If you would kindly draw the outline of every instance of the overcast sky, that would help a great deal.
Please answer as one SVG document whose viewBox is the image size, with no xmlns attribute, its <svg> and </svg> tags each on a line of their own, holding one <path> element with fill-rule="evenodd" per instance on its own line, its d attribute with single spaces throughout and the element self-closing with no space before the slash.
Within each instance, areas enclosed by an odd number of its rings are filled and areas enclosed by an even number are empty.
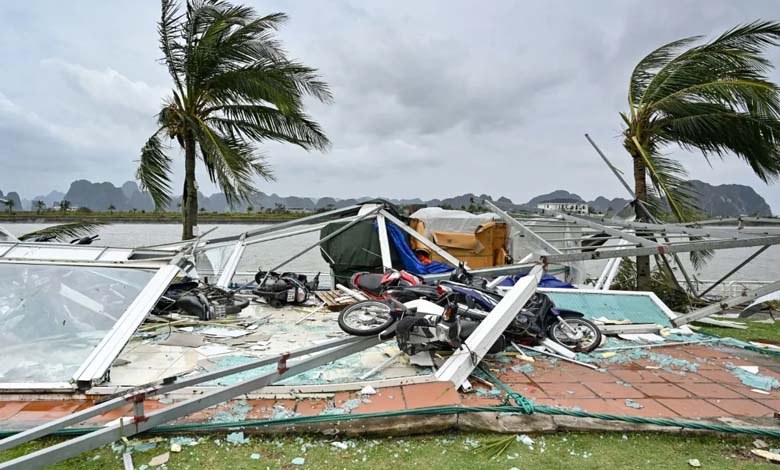
<svg viewBox="0 0 780 470">
<path fill-rule="evenodd" d="M 324 127 L 334 145 L 327 154 L 309 153 L 292 146 L 263 145 L 279 180 L 258 185 L 262 191 L 281 195 L 334 196 L 444 197 L 470 192 L 509 197 L 518 203 L 553 189 L 567 189 L 589 200 L 598 195 L 626 197 L 625 191 L 599 159 L 582 135 L 588 132 L 620 168 L 630 172 L 630 161 L 621 146 L 619 112 L 625 110 L 628 79 L 634 64 L 654 47 L 682 37 L 699 34 L 712 36 L 736 24 L 757 19 L 780 19 L 776 1 L 534 1 L 282 1 L 251 2 L 260 13 L 287 12 L 292 19 L 279 33 L 291 56 L 319 69 L 336 96 L 334 105 L 311 104 L 310 112 Z M 0 191 L 16 191 L 28 198 L 57 189 L 64 191 L 72 180 L 110 181 L 118 185 L 134 177 L 139 149 L 153 129 L 154 117 L 171 85 L 165 68 L 159 64 L 156 28 L 160 4 L 154 0 L 40 0 L 0 3 L 0 160 Z M 780 185 L 764 185 L 739 159 L 714 160 L 711 167 L 700 157 L 671 149 L 671 154 L 681 159 L 694 177 L 713 184 L 736 183 L 750 185 L 780 213 Z M 216 191 L 201 173 L 199 186 L 207 194 Z M 780 51 L 774 49 L 771 59 L 780 66 Z"/>
</svg>

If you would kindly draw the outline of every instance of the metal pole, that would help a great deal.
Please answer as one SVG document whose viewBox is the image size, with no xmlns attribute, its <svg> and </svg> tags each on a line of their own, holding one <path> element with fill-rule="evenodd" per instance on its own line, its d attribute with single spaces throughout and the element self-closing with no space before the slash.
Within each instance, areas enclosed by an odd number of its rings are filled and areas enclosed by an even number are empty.
<svg viewBox="0 0 780 470">
<path fill-rule="evenodd" d="M 535 292 L 543 272 L 542 266 L 538 265 L 532 269 L 530 274 L 522 278 L 511 288 L 464 342 L 435 373 L 437 380 L 442 381 L 449 381 L 458 387 L 465 381 L 496 341 Z"/>
<path fill-rule="evenodd" d="M 699 296 L 700 297 L 705 295 L 728 278 L 762 253 L 769 248 L 769 245 L 759 248 L 758 250 L 719 279 L 709 287 L 700 293 Z"/>
<path fill-rule="evenodd" d="M 356 218 L 356 219 L 319 240 L 298 253 L 285 260 L 274 267 L 267 272 L 263 280 L 264 282 L 271 272 L 275 271 L 285 265 L 301 256 L 312 249 L 329 240 L 339 235 L 361 221 L 380 212 L 381 207 L 379 207 Z"/>
<path fill-rule="evenodd" d="M 458 259 L 444 250 L 424 236 L 412 229 L 403 222 L 385 210 L 383 210 L 379 213 L 382 215 L 388 220 L 393 223 L 409 235 L 425 245 L 453 266 L 457 267 L 461 263 Z"/>
<path fill-rule="evenodd" d="M 382 264 L 385 271 L 392 269 L 392 264 L 388 234 L 385 217 L 381 214 L 376 217 L 380 248 Z"/>
<path fill-rule="evenodd" d="M 337 360 L 381 343 L 379 337 L 372 337 L 362 339 L 335 350 L 297 361 L 292 364 L 286 364 L 287 355 L 280 356 L 277 370 L 262 375 L 216 391 L 184 401 L 150 413 L 141 419 L 106 426 L 98 430 L 22 456 L 12 460 L 0 463 L 0 469 L 26 469 L 39 468 L 59 462 L 125 437 L 132 436 L 151 429 L 157 426 L 242 395 L 255 391 L 278 381 Z"/>
<path fill-rule="evenodd" d="M 752 301 L 757 298 L 770 293 L 780 290 L 780 280 L 748 292 L 744 295 L 724 299 L 714 304 L 701 308 L 680 316 L 671 321 L 676 326 L 683 325 L 722 311 L 728 308 Z"/>
<path fill-rule="evenodd" d="M 149 397 L 170 393 L 185 388 L 272 364 L 277 363 L 279 359 L 278 355 L 259 359 L 255 361 L 179 380 L 171 384 L 161 386 L 153 384 L 132 390 L 83 410 L 43 424 L 0 440 L 0 452 L 10 449 L 14 447 L 73 425 L 131 403 L 134 397 L 142 394 Z M 360 341 L 356 336 L 355 337 L 341 338 L 310 347 L 295 350 L 289 353 L 289 358 L 295 358 L 354 343 Z"/>
<path fill-rule="evenodd" d="M 360 204 L 347 207 L 296 219 L 286 222 L 271 225 L 253 230 L 247 231 L 242 234 L 206 240 L 206 244 L 213 244 L 228 241 L 232 241 L 236 240 L 242 235 L 248 238 L 263 234 L 277 231 L 296 226 L 307 224 L 313 221 L 344 213 L 359 210 Z"/>
<path fill-rule="evenodd" d="M 649 212 L 644 202 L 636 198 L 636 194 L 623 177 L 621 172 L 615 167 L 591 138 L 586 132 L 585 137 L 610 169 L 620 181 L 627 191 L 633 200 L 637 201 L 637 205 L 644 214 L 655 221 L 655 219 Z M 698 297 L 695 288 L 679 258 L 676 254 L 672 254 L 674 260 L 684 277 L 688 286 L 692 293 Z M 669 243 L 669 239 L 664 240 Z"/>
<path fill-rule="evenodd" d="M 555 263 L 563 263 L 575 261 L 605 259 L 617 257 L 629 257 L 647 255 L 678 253 L 716 249 L 738 248 L 780 244 L 780 236 L 752 239 L 738 239 L 711 241 L 699 241 L 665 244 L 659 247 L 630 247 L 589 252 L 557 254 L 542 256 L 542 260 L 550 264 Z"/>
<path fill-rule="evenodd" d="M 636 199 L 635 192 L 631 188 L 623 177 L 621 172 L 612 164 L 601 150 L 586 132 L 585 136 L 586 138 L 596 151 L 610 169 L 620 181 L 630 195 L 631 195 L 632 199 Z"/>
<path fill-rule="evenodd" d="M 300 235 L 320 230 L 324 227 L 333 222 L 332 221 L 317 224 L 298 230 L 275 234 L 260 238 L 256 238 L 246 241 L 247 246 L 266 242 L 289 237 Z M 346 218 L 339 219 L 339 221 L 350 221 L 354 218 L 348 217 Z"/>
<path fill-rule="evenodd" d="M 527 240 L 538 249 L 540 249 L 540 254 L 559 254 L 562 252 L 516 219 L 487 200 L 483 200 L 482 204 L 505 220 L 509 224 L 515 227 L 521 233 L 523 237 L 527 237 Z"/>
</svg>

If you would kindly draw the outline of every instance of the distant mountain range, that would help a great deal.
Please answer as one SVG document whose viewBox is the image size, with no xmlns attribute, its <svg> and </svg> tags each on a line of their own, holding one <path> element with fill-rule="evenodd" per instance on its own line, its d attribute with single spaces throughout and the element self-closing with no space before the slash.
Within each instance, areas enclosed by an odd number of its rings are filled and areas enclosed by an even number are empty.
<svg viewBox="0 0 780 470">
<path fill-rule="evenodd" d="M 16 210 L 32 210 L 34 201 L 41 200 L 50 208 L 64 199 L 70 201 L 72 208 L 85 207 L 95 211 L 105 211 L 111 208 L 118 211 L 154 211 L 154 205 L 149 195 L 141 191 L 135 181 L 129 181 L 118 187 L 109 182 L 93 183 L 87 180 L 77 180 L 72 183 L 66 193 L 52 190 L 49 194 L 26 199 L 21 198 L 17 192 L 12 191 L 4 195 L 0 190 L 0 198 L 13 199 Z M 742 185 L 721 185 L 715 186 L 694 179 L 689 183 L 699 195 L 699 207 L 712 217 L 747 215 L 772 216 L 771 207 L 750 187 Z M 563 190 L 558 190 L 537 196 L 524 203 L 516 203 L 503 196 L 493 200 L 493 196 L 468 194 L 442 199 L 387 199 L 396 205 L 441 206 L 459 209 L 469 207 L 475 201 L 486 198 L 492 200 L 500 207 L 513 210 L 526 210 L 535 208 L 538 203 L 555 199 L 568 199 L 587 202 L 594 211 L 603 213 L 618 212 L 631 201 L 623 198 L 609 198 L 600 196 L 591 201 L 585 201 L 579 195 Z M 242 203 L 230 208 L 223 193 L 216 193 L 209 196 L 198 193 L 200 207 L 209 212 L 246 212 L 250 204 L 254 211 L 284 207 L 288 210 L 314 211 L 320 209 L 340 208 L 374 199 L 370 197 L 351 199 L 340 199 L 329 197 L 313 198 L 293 196 L 282 196 L 257 192 L 250 203 Z M 173 198 L 169 210 L 178 210 L 180 198 Z"/>
</svg>

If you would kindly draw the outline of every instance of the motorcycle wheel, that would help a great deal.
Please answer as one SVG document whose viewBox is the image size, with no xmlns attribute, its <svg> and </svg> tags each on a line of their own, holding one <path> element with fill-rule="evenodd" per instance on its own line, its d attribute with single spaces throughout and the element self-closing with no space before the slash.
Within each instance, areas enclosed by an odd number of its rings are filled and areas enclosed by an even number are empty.
<svg viewBox="0 0 780 470">
<path fill-rule="evenodd" d="M 602 332 L 595 324 L 590 321 L 583 318 L 567 318 L 565 320 L 568 325 L 575 330 L 582 333 L 582 337 L 578 339 L 573 339 L 569 334 L 565 327 L 564 328 L 559 321 L 550 326 L 547 332 L 548 336 L 554 341 L 575 352 L 589 353 L 596 349 L 602 343 Z"/>
<path fill-rule="evenodd" d="M 339 314 L 338 321 L 339 327 L 347 333 L 356 336 L 372 336 L 382 332 L 392 325 L 395 321 L 390 305 L 384 302 L 375 300 L 368 300 L 358 302 L 346 308 Z"/>
</svg>

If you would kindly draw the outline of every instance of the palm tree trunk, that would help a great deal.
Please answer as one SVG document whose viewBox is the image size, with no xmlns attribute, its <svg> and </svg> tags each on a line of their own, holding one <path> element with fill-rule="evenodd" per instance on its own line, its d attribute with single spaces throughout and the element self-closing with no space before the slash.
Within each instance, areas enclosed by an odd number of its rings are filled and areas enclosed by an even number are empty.
<svg viewBox="0 0 780 470">
<path fill-rule="evenodd" d="M 195 172 L 196 159 L 195 150 L 195 143 L 194 139 L 191 135 L 187 135 L 184 140 L 185 158 L 185 176 L 182 205 L 183 217 L 183 224 L 182 239 L 186 240 L 194 238 L 194 227 L 197 226 L 198 206 Z"/>
<path fill-rule="evenodd" d="M 643 202 L 647 202 L 648 198 L 646 179 L 646 172 L 644 160 L 637 150 L 632 152 L 636 199 Z M 636 256 L 636 271 L 637 275 L 636 282 L 636 289 L 642 291 L 647 291 L 651 290 L 650 264 L 650 256 Z M 642 222 L 648 222 L 644 208 L 636 207 L 637 219 Z"/>
</svg>

